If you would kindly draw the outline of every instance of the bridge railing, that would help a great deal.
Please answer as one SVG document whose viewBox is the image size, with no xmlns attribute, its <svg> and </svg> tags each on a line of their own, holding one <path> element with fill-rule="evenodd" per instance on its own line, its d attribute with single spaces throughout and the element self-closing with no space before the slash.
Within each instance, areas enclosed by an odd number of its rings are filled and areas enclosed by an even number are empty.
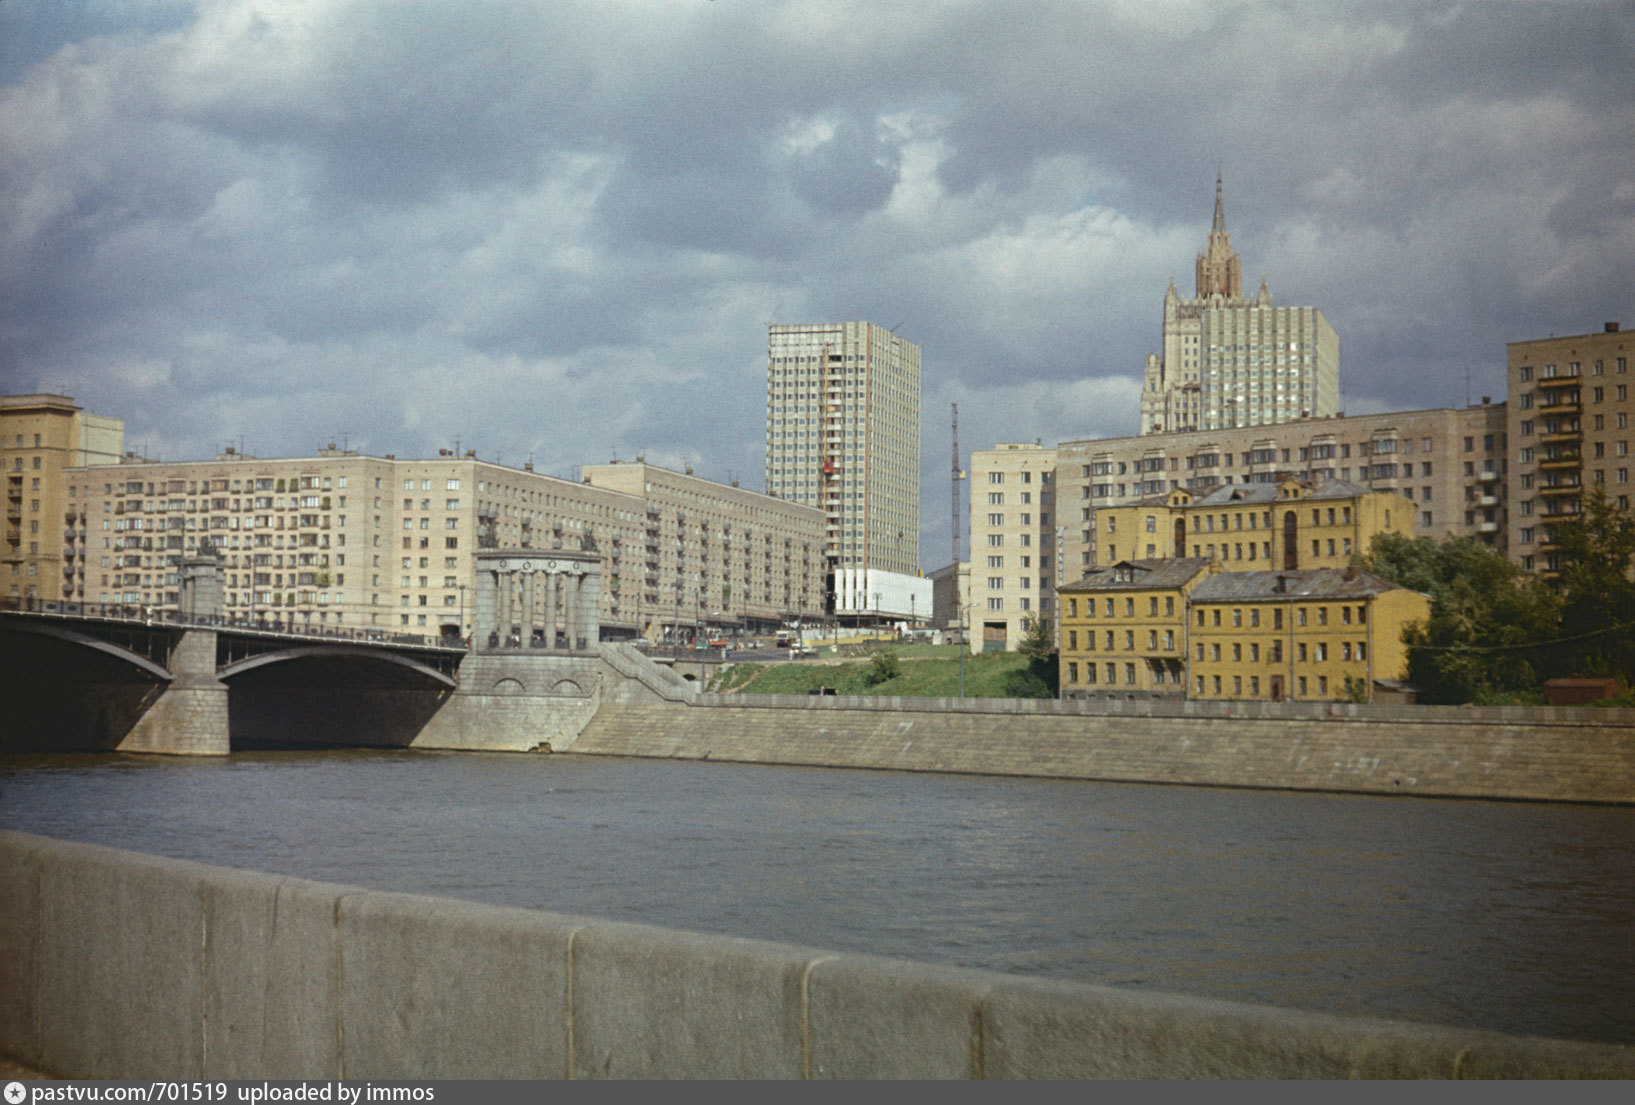
<svg viewBox="0 0 1635 1105">
<path fill-rule="evenodd" d="M 459 637 L 441 637 L 424 634 L 393 633 L 379 628 L 324 625 L 315 626 L 274 615 L 270 620 L 263 615 L 252 618 L 240 615 L 190 616 L 178 610 L 154 606 L 73 601 L 20 597 L 0 597 L 0 610 L 66 618 L 83 618 L 142 625 L 170 625 L 186 628 L 236 629 L 258 633 L 277 634 L 297 639 L 352 640 L 373 644 L 442 648 L 464 651 L 467 645 Z"/>
</svg>

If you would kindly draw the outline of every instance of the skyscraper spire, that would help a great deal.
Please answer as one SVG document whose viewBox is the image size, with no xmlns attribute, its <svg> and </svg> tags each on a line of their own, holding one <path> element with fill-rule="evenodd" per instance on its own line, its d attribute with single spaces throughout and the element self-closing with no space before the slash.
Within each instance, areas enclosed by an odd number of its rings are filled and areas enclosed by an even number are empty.
<svg viewBox="0 0 1635 1105">
<path fill-rule="evenodd" d="M 1215 206 L 1212 229 L 1208 236 L 1205 251 L 1199 253 L 1197 260 L 1197 296 L 1201 299 L 1217 293 L 1233 300 L 1242 296 L 1240 261 L 1225 226 L 1222 176 L 1218 168 Z"/>
</svg>

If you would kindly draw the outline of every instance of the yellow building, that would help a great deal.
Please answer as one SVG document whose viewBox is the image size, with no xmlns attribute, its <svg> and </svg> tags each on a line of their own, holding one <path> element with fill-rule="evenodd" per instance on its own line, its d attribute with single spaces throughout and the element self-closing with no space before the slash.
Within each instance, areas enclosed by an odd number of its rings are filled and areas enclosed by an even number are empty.
<svg viewBox="0 0 1635 1105">
<path fill-rule="evenodd" d="M 1276 484 L 1228 485 L 1200 497 L 1182 488 L 1122 506 L 1103 507 L 1096 513 L 1101 528 L 1100 547 L 1108 564 L 1121 559 L 1152 559 L 1177 556 L 1218 560 L 1226 571 L 1298 570 L 1347 567 L 1354 556 L 1365 552 L 1374 536 L 1383 532 L 1416 536 L 1414 512 L 1394 491 L 1371 491 L 1338 479 L 1315 484 L 1288 478 Z"/>
<path fill-rule="evenodd" d="M 64 531 L 68 505 L 64 498 L 63 470 L 77 465 L 118 463 L 123 449 L 123 423 L 117 419 L 86 413 L 70 397 L 52 394 L 0 395 L 0 464 L 5 478 L 5 540 L 0 545 L 0 569 L 8 598 L 56 600 L 73 588 L 72 560 L 64 556 L 66 542 L 72 545 L 81 535 Z"/>
<path fill-rule="evenodd" d="M 1059 650 L 1061 691 L 1063 698 L 1137 695 L 1143 697 L 1186 697 L 1187 605 L 1189 593 L 1207 577 L 1221 570 L 1218 564 L 1202 558 L 1173 558 L 1119 562 L 1060 589 L 1062 621 Z"/>
<path fill-rule="evenodd" d="M 1302 700 L 1347 700 L 1355 684 L 1371 699 L 1376 680 L 1399 681 L 1407 676 L 1407 651 L 1401 639 L 1405 625 L 1429 617 L 1429 598 L 1354 567 L 1311 570 L 1221 573 L 1202 582 L 1190 595 L 1190 697 L 1197 699 Z"/>
<path fill-rule="evenodd" d="M 1225 571 L 1221 562 L 1199 557 L 1121 561 L 1062 589 L 1063 617 L 1060 644 L 1060 679 L 1063 698 L 1122 697 L 1263 700 L 1341 700 L 1351 697 L 1353 686 L 1364 688 L 1370 698 L 1379 681 L 1394 682 L 1407 677 L 1407 653 L 1401 637 L 1406 624 L 1428 618 L 1429 598 L 1354 567 L 1280 571 Z"/>
</svg>

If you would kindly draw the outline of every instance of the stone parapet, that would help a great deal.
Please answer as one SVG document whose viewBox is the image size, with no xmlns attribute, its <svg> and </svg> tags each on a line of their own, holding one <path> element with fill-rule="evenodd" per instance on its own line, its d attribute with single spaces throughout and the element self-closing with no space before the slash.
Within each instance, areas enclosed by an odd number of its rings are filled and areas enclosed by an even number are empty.
<svg viewBox="0 0 1635 1105">
<path fill-rule="evenodd" d="M 0 1056 L 51 1074 L 89 1079 L 580 1078 L 1225 1078 L 1635 1078 L 1635 1049 L 1331 1015 L 957 969 L 255 874 L 0 831 Z"/>
</svg>

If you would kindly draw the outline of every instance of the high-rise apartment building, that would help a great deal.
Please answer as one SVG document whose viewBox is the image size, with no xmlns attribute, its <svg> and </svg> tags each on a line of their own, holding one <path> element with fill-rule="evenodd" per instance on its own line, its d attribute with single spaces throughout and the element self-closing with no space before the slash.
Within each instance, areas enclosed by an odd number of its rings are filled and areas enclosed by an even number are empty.
<svg viewBox="0 0 1635 1105">
<path fill-rule="evenodd" d="M 1017 650 L 1035 619 L 1056 621 L 1055 592 L 1063 567 L 1056 555 L 1057 520 L 1054 498 L 1058 450 L 1033 443 L 1011 443 L 972 452 L 970 467 L 971 555 L 968 588 L 960 593 L 966 609 L 956 623 L 968 628 L 967 641 L 972 652 Z M 1083 572 L 1077 569 L 1067 580 L 1076 580 Z"/>
<path fill-rule="evenodd" d="M 1635 417 L 1629 362 L 1635 354 L 1635 341 L 1615 323 L 1607 323 L 1604 332 L 1510 343 L 1507 347 L 1507 371 L 1509 432 L 1515 455 L 1509 474 L 1509 552 L 1525 568 L 1553 575 L 1563 568 L 1555 526 L 1582 516 L 1583 497 L 1598 486 L 1619 509 L 1631 508 L 1631 419 Z"/>
<path fill-rule="evenodd" d="M 1241 261 L 1226 230 L 1221 180 L 1218 176 L 1214 218 L 1205 248 L 1196 258 L 1196 295 L 1182 300 L 1172 278 L 1165 296 L 1162 353 L 1148 356 L 1141 402 L 1141 434 L 1262 426 L 1336 414 L 1339 409 L 1338 337 L 1315 307 L 1276 307 L 1263 276 L 1258 292 L 1250 298 L 1243 294 Z"/>
<path fill-rule="evenodd" d="M 877 324 L 857 323 L 770 325 L 767 380 L 766 493 L 825 512 L 823 554 L 830 577 L 843 570 L 883 571 L 917 576 L 921 349 Z"/>
<path fill-rule="evenodd" d="M 7 597 L 18 598 L 60 599 L 65 593 L 64 569 L 73 567 L 64 557 L 65 535 L 65 509 L 62 472 L 76 465 L 118 463 L 123 449 L 123 421 L 86 413 L 70 397 L 52 394 L 0 396 L 0 467 L 4 473 L 6 496 L 5 539 L 0 545 L 0 568 Z"/>
</svg>

